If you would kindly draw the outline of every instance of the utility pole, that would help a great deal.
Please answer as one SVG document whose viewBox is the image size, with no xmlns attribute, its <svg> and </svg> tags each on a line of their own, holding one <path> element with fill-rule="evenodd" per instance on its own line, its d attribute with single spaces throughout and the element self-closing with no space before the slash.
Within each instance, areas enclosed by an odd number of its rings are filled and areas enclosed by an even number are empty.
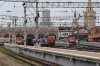
<svg viewBox="0 0 100 66">
<path fill-rule="evenodd" d="M 14 19 L 13 22 L 14 34 L 14 44 L 16 44 L 16 19 Z"/>
<path fill-rule="evenodd" d="M 39 47 L 38 40 L 38 20 L 39 16 L 38 7 L 38 1 L 36 1 L 36 18 L 35 19 L 36 23 L 35 21 L 36 25 L 36 44 L 38 44 Z M 36 45 L 36 46 L 37 46 L 38 45 Z"/>
<path fill-rule="evenodd" d="M 26 22 L 27 24 L 26 15 L 26 3 L 21 4 L 23 5 L 24 9 L 24 46 L 26 46 Z"/>
<path fill-rule="evenodd" d="M 16 43 L 16 18 L 15 21 L 15 28 L 14 32 L 15 40 L 15 45 Z"/>
<path fill-rule="evenodd" d="M 13 39 L 12 40 L 14 45 L 15 43 L 15 38 L 14 40 L 15 36 L 15 29 L 14 24 L 14 20 L 12 20 L 13 22 Z"/>
<path fill-rule="evenodd" d="M 78 32 L 77 30 L 78 38 L 78 46 L 79 44 L 79 24 L 78 27 Z"/>
<path fill-rule="evenodd" d="M 36 23 L 35 21 L 36 25 L 36 40 L 38 40 L 38 2 L 36 2 Z"/>
<path fill-rule="evenodd" d="M 18 16 L 13 16 L 13 20 L 12 18 L 13 22 L 13 29 L 14 27 L 13 31 L 13 35 L 14 35 L 13 39 L 13 43 L 16 44 L 16 21 L 18 20 Z"/>
<path fill-rule="evenodd" d="M 9 31 L 9 45 L 10 43 L 10 27 L 11 23 L 8 23 Z"/>
<path fill-rule="evenodd" d="M 60 25 L 60 42 L 61 40 L 61 23 Z"/>
</svg>

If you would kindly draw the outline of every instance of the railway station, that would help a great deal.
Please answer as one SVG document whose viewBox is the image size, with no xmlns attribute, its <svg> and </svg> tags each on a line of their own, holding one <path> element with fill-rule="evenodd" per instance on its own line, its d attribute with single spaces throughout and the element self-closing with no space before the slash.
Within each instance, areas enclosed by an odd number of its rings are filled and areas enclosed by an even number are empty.
<svg viewBox="0 0 100 66">
<path fill-rule="evenodd" d="M 100 13 L 98 10 L 100 6 L 100 1 L 86 0 L 85 0 L 81 2 L 72 0 L 73 1 L 68 1 L 62 0 L 56 1 L 50 0 L 52 1 L 46 0 L 45 1 L 39 0 L 0 0 L 0 14 L 0 50 L 1 54 L 2 52 L 9 56 L 21 61 L 30 65 L 41 66 L 100 66 L 100 32 L 100 26 L 99 21 L 100 17 L 99 13 Z M 8 5 L 9 4 L 10 4 L 8 9 L 7 7 Z M 3 63 L 0 60 L 0 62 L 2 65 Z M 3 9 L 3 8 L 7 8 L 7 9 Z"/>
</svg>

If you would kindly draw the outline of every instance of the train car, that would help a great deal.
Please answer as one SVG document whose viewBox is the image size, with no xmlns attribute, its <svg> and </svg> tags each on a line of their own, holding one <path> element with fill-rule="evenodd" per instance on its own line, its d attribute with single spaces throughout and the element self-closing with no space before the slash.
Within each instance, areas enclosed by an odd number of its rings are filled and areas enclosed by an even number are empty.
<svg viewBox="0 0 100 66">
<path fill-rule="evenodd" d="M 47 39 L 48 47 L 54 47 L 56 39 L 55 36 L 49 35 L 48 34 Z"/>
<path fill-rule="evenodd" d="M 76 38 L 74 36 L 70 36 L 68 37 L 69 47 L 71 47 L 75 48 L 76 42 Z"/>
<path fill-rule="evenodd" d="M 23 38 L 19 36 L 20 37 L 16 37 L 16 44 L 23 45 L 24 45 L 24 39 Z"/>
<path fill-rule="evenodd" d="M 4 38 L 0 38 L 0 45 L 3 45 L 5 43 L 5 39 Z"/>
<path fill-rule="evenodd" d="M 68 42 L 71 44 L 76 44 L 76 38 L 73 36 L 69 36 L 68 38 Z"/>
<path fill-rule="evenodd" d="M 9 42 L 10 41 L 10 44 L 11 42 L 12 44 L 12 39 L 11 37 L 10 40 L 8 39 L 10 38 L 1 38 L 0 38 L 0 45 L 2 45 L 6 43 L 9 43 Z"/>
</svg>

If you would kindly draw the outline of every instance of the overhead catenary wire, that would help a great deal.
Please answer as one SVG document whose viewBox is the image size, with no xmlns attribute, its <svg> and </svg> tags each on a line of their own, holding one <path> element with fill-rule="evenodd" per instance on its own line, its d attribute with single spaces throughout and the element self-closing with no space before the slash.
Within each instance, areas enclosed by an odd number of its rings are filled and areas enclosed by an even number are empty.
<svg viewBox="0 0 100 66">
<path fill-rule="evenodd" d="M 28 8 L 27 10 L 30 12 L 32 16 L 35 16 L 33 12 L 32 14 L 32 11 Z M 27 15 L 28 17 L 28 14 Z"/>
<path fill-rule="evenodd" d="M 10 14 L 11 16 L 14 11 L 16 7 L 14 4 L 14 7 L 11 13 Z"/>
<path fill-rule="evenodd" d="M 4 5 L 6 2 L 2 2 L 4 3 L 0 4 L 0 7 Z"/>
<path fill-rule="evenodd" d="M 13 12 L 14 12 L 14 11 L 13 10 Z"/>
</svg>

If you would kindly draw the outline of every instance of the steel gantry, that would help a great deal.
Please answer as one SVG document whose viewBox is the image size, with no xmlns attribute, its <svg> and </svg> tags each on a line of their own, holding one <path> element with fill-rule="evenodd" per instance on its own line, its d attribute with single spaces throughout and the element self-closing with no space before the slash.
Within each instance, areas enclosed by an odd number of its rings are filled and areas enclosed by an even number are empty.
<svg viewBox="0 0 100 66">
<path fill-rule="evenodd" d="M 7 20 L 18 20 L 18 16 L 14 16 L 4 15 L 0 15 L 0 19 Z"/>
<path fill-rule="evenodd" d="M 11 27 L 13 27 L 14 24 L 12 23 L 12 21 L 15 21 L 16 20 L 17 23 L 16 23 L 16 27 L 25 27 L 23 26 L 24 25 L 24 21 L 23 21 L 24 20 L 24 17 L 18 17 L 18 16 L 9 16 L 9 15 L 7 16 L 7 15 L 0 15 L 0 18 L 1 20 L 0 20 L 1 21 L 0 24 L 2 24 L 2 27 L 3 25 L 7 25 L 7 22 L 6 21 L 4 22 L 3 20 L 11 20 Z M 61 24 L 63 25 L 63 24 L 66 24 L 66 25 L 71 25 L 71 22 L 66 20 L 73 20 L 74 18 L 73 16 L 58 16 L 58 17 L 51 17 L 50 19 L 52 20 L 50 24 L 58 26 Z M 26 17 L 27 20 L 27 24 L 26 25 L 27 27 L 33 27 L 33 26 L 36 26 L 34 25 L 36 23 L 34 22 L 35 17 Z M 41 21 L 42 21 L 42 19 L 43 17 L 40 17 L 39 20 L 38 24 L 40 27 L 42 23 Z M 84 17 L 79 18 L 78 20 L 83 20 L 84 19 Z M 99 21 L 100 17 L 99 16 L 96 17 L 96 19 L 98 19 Z M 82 25 L 85 23 L 79 22 Z M 48 18 L 45 18 L 45 19 L 48 19 Z M 63 20 L 65 20 L 63 21 Z M 77 17 L 78 18 L 78 17 Z M 95 18 L 95 17 L 94 17 Z M 53 20 L 54 20 L 54 21 Z M 2 21 L 3 21 L 3 22 Z"/>
<path fill-rule="evenodd" d="M 0 1 L 11 2 L 25 2 L 26 3 L 26 7 L 29 8 L 34 8 L 32 7 L 36 8 L 36 2 L 38 2 L 38 4 L 39 5 L 38 8 L 86 8 L 88 4 L 88 2 L 39 2 L 37 1 L 39 0 L 0 0 Z M 100 8 L 100 2 L 91 2 L 93 8 Z M 90 8 L 92 7 L 87 7 Z"/>
<path fill-rule="evenodd" d="M 24 18 L 25 17 L 12 16 L 8 16 L 10 15 L 6 16 L 8 15 L 0 15 L 0 25 L 4 26 L 2 25 L 7 26 L 7 22 L 4 20 L 11 20 L 11 26 L 12 28 L 14 24 L 15 27 L 14 23 L 12 23 L 12 21 L 16 21 L 17 23 L 16 22 L 16 27 L 17 27 L 21 28 L 25 26 L 23 26 L 24 24 L 24 20 L 23 22 Z M 51 19 L 51 20 L 50 24 L 53 25 L 59 26 L 61 23 L 62 25 L 65 24 L 68 26 L 70 25 L 71 27 L 72 23 L 69 21 L 74 19 L 74 17 L 72 16 L 56 16 L 58 17 L 53 17 L 47 18 L 45 17 L 45 19 Z M 30 27 L 30 28 L 35 26 L 35 21 L 34 23 L 35 17 L 26 17 L 27 21 L 26 27 Z M 44 17 L 40 17 L 39 20 L 38 24 L 41 28 L 41 25 L 43 25 L 42 18 L 44 18 Z M 84 20 L 84 18 L 82 15 L 80 19 L 80 17 L 77 17 L 78 20 Z M 98 16 L 93 18 L 96 18 L 96 20 L 100 20 L 100 16 Z M 82 22 L 78 21 L 80 25 L 84 25 L 85 24 L 81 21 Z M 68 21 L 67 22 L 67 20 L 68 20 Z"/>
<path fill-rule="evenodd" d="M 37 2 L 37 0 L 0 0 L 0 1 L 11 2 Z"/>
<path fill-rule="evenodd" d="M 74 16 L 57 16 L 53 17 L 49 17 L 51 18 L 45 17 L 39 17 L 39 21 L 42 21 L 43 18 L 48 19 L 55 20 L 59 20 L 57 21 L 62 20 L 73 20 L 74 18 Z M 7 20 L 15 20 L 15 19 L 19 21 L 23 21 L 24 19 L 24 17 L 13 16 L 1 15 L 0 14 L 0 19 Z M 35 19 L 35 17 L 26 17 L 27 21 L 34 21 Z M 80 16 L 75 17 L 79 20 L 84 20 L 84 16 L 82 16 L 78 17 Z M 97 16 L 93 18 L 96 18 L 96 20 L 100 20 L 100 16 Z M 92 17 L 94 16 L 89 16 Z"/>
<path fill-rule="evenodd" d="M 37 7 L 39 8 L 86 8 L 88 3 L 89 2 L 38 2 L 38 5 L 41 5 Z M 0 1 L 11 2 L 25 2 L 28 8 L 30 8 L 35 7 L 36 9 L 36 4 L 37 0 L 0 0 Z M 100 6 L 100 2 L 91 2 L 92 6 L 92 7 L 97 8 L 99 8 Z"/>
<path fill-rule="evenodd" d="M 39 2 L 39 5 L 41 5 L 37 8 L 86 8 L 88 3 L 89 2 Z M 99 8 L 100 6 L 100 2 L 91 2 L 92 6 L 93 7 L 95 8 Z M 36 7 L 34 5 L 36 4 L 33 2 L 30 3 L 26 3 L 27 7 L 31 8 L 29 7 Z M 90 8 L 91 8 L 91 7 L 87 7 Z"/>
</svg>

